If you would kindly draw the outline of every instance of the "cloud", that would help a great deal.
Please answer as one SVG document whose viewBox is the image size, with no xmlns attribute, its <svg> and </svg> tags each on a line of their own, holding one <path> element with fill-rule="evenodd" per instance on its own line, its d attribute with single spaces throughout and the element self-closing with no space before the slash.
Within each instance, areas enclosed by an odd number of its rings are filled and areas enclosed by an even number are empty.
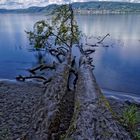
<svg viewBox="0 0 140 140">
<path fill-rule="evenodd" d="M 79 2 L 92 1 L 96 1 L 94 0 L 0 0 L 0 8 L 14 9 L 17 8 L 25 8 L 33 6 L 44 6 L 55 3 L 59 4 L 71 2 Z M 140 2 L 140 0 L 112 0 L 113 1 L 120 1 L 135 2 Z M 105 0 L 96 0 L 97 1 L 105 1 Z M 110 0 L 106 0 L 107 1 L 111 1 Z"/>
</svg>

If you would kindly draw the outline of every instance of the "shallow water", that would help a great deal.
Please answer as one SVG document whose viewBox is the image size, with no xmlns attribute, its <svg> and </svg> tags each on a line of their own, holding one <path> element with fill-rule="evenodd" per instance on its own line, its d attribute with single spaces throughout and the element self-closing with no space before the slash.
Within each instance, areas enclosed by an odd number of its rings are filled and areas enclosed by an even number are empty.
<svg viewBox="0 0 140 140">
<path fill-rule="evenodd" d="M 95 68 L 94 72 L 98 82 L 101 87 L 107 90 L 109 89 L 115 91 L 126 92 L 132 95 L 140 96 L 140 25 L 139 27 L 140 19 L 140 15 L 130 14 L 132 15 L 101 15 L 77 16 L 78 23 L 81 30 L 85 33 L 90 36 L 97 37 L 102 37 L 108 33 L 111 35 L 104 40 L 104 44 L 110 46 L 103 48 L 97 48 L 94 56 L 94 60 Z M 31 30 L 34 22 L 46 17 L 42 15 L 22 14 L 0 14 L 0 19 L 1 17 L 0 24 L 0 79 L 14 79 L 17 75 L 22 74 L 27 74 L 26 69 L 31 67 L 38 63 L 37 56 L 33 53 L 29 52 L 28 47 L 29 49 L 29 43 L 26 35 L 25 30 Z"/>
<path fill-rule="evenodd" d="M 100 48 L 96 49 L 96 52 L 94 58 L 95 69 L 94 72 L 96 76 L 98 82 L 102 88 L 106 89 L 110 89 L 114 91 L 127 92 L 131 94 L 135 94 L 140 95 L 140 25 L 139 27 L 140 19 L 140 15 L 136 15 L 132 14 L 133 15 L 103 15 L 97 16 L 99 15 L 85 16 L 80 17 L 79 15 L 78 20 L 83 22 L 79 22 L 82 31 L 89 35 L 93 35 L 95 37 L 101 36 L 105 36 L 108 32 L 111 36 L 109 37 L 104 40 L 104 44 L 108 46 L 110 47 Z"/>
</svg>

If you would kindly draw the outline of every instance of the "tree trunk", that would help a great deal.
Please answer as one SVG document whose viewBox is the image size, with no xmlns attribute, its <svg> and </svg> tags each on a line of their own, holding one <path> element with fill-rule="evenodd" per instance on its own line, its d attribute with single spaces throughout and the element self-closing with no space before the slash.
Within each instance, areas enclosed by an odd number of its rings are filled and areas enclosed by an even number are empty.
<svg viewBox="0 0 140 140">
<path fill-rule="evenodd" d="M 33 111 L 33 114 L 31 122 L 31 126 L 27 133 L 24 137 L 23 139 L 26 140 L 50 140 L 57 139 L 57 135 L 60 123 L 60 105 L 61 101 L 67 90 L 67 85 L 70 68 L 69 64 L 71 63 L 71 57 L 69 53 L 65 62 L 66 63 L 59 64 L 56 70 L 56 73 L 54 77 L 50 83 L 48 85 L 44 94 L 41 98 L 40 101 Z"/>
<path fill-rule="evenodd" d="M 81 65 L 79 69 L 78 77 L 78 81 L 75 96 L 76 94 L 75 101 L 75 109 L 72 121 L 70 126 L 65 136 L 65 140 L 69 139 L 76 140 L 131 140 L 130 136 L 129 135 L 121 125 L 115 119 L 108 103 L 105 99 L 99 88 L 97 84 L 90 65 L 88 65 L 88 62 L 86 57 L 82 57 L 81 59 L 82 61 Z"/>
</svg>

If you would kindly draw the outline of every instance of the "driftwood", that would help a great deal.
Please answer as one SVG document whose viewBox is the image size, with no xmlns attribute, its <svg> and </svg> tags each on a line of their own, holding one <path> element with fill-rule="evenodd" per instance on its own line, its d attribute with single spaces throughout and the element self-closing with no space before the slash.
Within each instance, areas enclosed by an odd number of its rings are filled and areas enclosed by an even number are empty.
<svg viewBox="0 0 140 140">
<path fill-rule="evenodd" d="M 67 90 L 67 85 L 70 68 L 70 67 L 67 65 L 71 63 L 71 57 L 72 56 L 68 55 L 66 61 L 60 64 L 56 67 L 56 73 L 54 77 L 51 81 L 47 86 L 46 90 L 44 94 L 41 98 L 39 103 L 38 104 L 33 110 L 33 115 L 31 121 L 31 126 L 27 133 L 23 137 L 24 140 L 51 140 L 56 139 L 60 123 L 60 105 L 61 101 Z"/>
<path fill-rule="evenodd" d="M 86 45 L 92 47 L 99 47 L 99 44 L 102 44 L 105 39 L 109 36 L 111 35 L 109 33 L 107 34 L 101 39 L 96 43 L 94 44 L 90 44 L 86 42 L 85 46 Z M 109 46 L 105 46 L 103 47 L 107 47 Z"/>
<path fill-rule="evenodd" d="M 97 84 L 90 65 L 88 64 L 88 60 L 86 57 L 82 57 L 78 74 L 78 80 L 76 88 L 75 99 L 75 109 L 72 121 L 70 126 L 65 136 L 64 137 L 65 140 L 69 139 L 76 140 L 131 140 L 130 136 L 129 135 L 125 130 L 119 123 L 120 122 L 116 121 L 112 113 L 108 103 L 105 99 L 99 88 Z"/>
<path fill-rule="evenodd" d="M 101 40 L 97 42 L 98 44 L 102 43 L 105 39 L 107 37 L 111 35 L 109 33 L 105 35 Z"/>
</svg>

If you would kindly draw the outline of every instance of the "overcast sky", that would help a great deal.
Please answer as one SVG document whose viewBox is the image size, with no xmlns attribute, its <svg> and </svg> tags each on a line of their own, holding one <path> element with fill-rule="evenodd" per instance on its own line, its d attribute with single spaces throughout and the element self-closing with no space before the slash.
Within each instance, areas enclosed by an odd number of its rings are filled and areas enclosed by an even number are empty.
<svg viewBox="0 0 140 140">
<path fill-rule="evenodd" d="M 32 6 L 45 6 L 49 4 L 55 3 L 60 4 L 66 2 L 77 2 L 92 1 L 96 1 L 94 0 L 0 0 L 0 8 L 6 8 L 11 9 L 15 8 L 13 9 L 18 8 L 26 8 Z M 120 1 L 135 2 L 140 2 L 140 0 L 112 0 L 113 1 Z M 99 1 L 103 1 L 105 0 L 97 0 Z M 106 0 L 106 1 L 110 1 L 110 0 Z"/>
</svg>

